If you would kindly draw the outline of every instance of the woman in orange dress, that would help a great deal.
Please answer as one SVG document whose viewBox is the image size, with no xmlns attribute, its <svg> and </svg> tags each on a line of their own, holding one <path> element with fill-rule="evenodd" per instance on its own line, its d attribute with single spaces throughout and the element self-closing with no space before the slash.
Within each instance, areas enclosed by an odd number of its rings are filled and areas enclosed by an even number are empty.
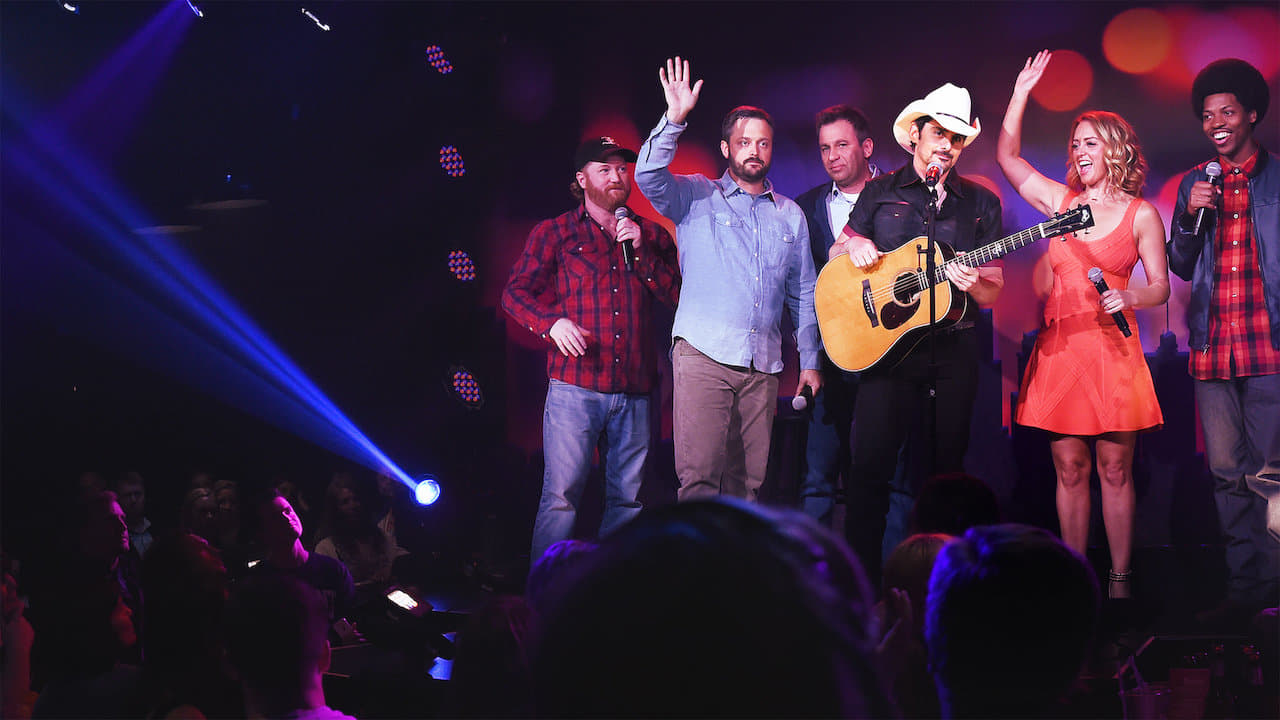
<svg viewBox="0 0 1280 720">
<path fill-rule="evenodd" d="M 1045 177 L 1020 156 L 1021 126 L 1029 94 L 1043 74 L 1052 54 L 1044 50 L 1026 62 L 1017 79 L 998 139 L 997 159 L 1008 182 L 1034 207 L 1047 215 L 1089 204 L 1096 224 L 1091 229 L 1051 240 L 1046 258 L 1053 275 L 1037 283 L 1037 291 L 1047 295 L 1042 326 L 1021 386 L 1016 422 L 1048 431 L 1057 480 L 1057 509 L 1063 541 L 1082 554 L 1086 551 L 1090 513 L 1091 444 L 1101 482 L 1102 512 L 1111 560 L 1108 596 L 1128 598 L 1135 495 L 1132 480 L 1132 462 L 1137 432 L 1159 428 L 1163 422 L 1132 310 L 1164 304 L 1170 294 L 1163 224 L 1154 206 L 1140 198 L 1147 167 L 1134 130 L 1121 116 L 1105 111 L 1087 111 L 1073 122 L 1069 143 L 1066 185 Z M 1130 288 L 1130 274 L 1140 258 L 1148 281 L 1146 287 Z M 1088 276 L 1092 268 L 1099 268 L 1110 289 L 1100 295 Z M 1122 312 L 1133 332 L 1126 338 L 1110 314 Z"/>
</svg>

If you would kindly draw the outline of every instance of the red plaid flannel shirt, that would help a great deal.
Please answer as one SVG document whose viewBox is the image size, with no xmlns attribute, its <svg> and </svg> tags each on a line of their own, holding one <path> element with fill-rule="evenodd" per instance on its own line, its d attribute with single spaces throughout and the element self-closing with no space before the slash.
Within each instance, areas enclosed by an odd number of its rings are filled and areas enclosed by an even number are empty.
<svg viewBox="0 0 1280 720">
<path fill-rule="evenodd" d="M 1254 230 L 1249 210 L 1249 191 L 1248 178 L 1254 169 L 1258 157 L 1256 153 L 1241 166 L 1233 166 L 1224 158 L 1218 158 L 1223 167 L 1223 199 L 1218 218 L 1214 250 L 1216 254 L 1213 297 L 1210 315 L 1208 349 L 1192 353 L 1190 372 L 1196 379 L 1205 380 L 1265 375 L 1280 373 L 1280 353 L 1270 345 L 1270 331 Z"/>
<path fill-rule="evenodd" d="M 642 246 L 636 250 L 634 272 L 626 272 L 618 244 L 580 205 L 575 209 L 540 223 L 530 232 L 524 251 L 513 268 L 502 298 L 503 309 L 514 319 L 548 342 L 548 377 L 599 392 L 647 393 L 651 390 L 656 373 L 651 302 L 654 297 L 674 308 L 681 290 L 676 247 L 669 233 L 654 221 L 632 214 L 642 231 Z M 567 317 L 593 334 L 586 354 L 576 358 L 563 356 L 547 333 L 560 317 Z"/>
</svg>

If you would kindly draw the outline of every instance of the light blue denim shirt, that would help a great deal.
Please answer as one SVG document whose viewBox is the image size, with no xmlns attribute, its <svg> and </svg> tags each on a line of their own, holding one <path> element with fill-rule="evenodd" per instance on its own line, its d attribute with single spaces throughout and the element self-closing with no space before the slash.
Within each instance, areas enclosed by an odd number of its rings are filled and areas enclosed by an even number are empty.
<svg viewBox="0 0 1280 720">
<path fill-rule="evenodd" d="M 784 305 L 791 315 L 802 369 L 818 369 L 820 342 L 813 300 L 815 273 L 806 220 L 797 203 L 774 192 L 767 179 L 764 193 L 755 197 L 742 190 L 727 172 L 715 182 L 702 175 L 674 175 L 668 168 L 676 150 L 678 138 L 687 125 L 672 123 L 664 115 L 641 148 L 635 168 L 635 183 L 658 211 L 676 224 L 678 258 L 683 281 L 672 332 L 673 338 L 682 337 L 701 352 L 720 363 L 775 373 L 782 371 L 781 317 Z"/>
</svg>

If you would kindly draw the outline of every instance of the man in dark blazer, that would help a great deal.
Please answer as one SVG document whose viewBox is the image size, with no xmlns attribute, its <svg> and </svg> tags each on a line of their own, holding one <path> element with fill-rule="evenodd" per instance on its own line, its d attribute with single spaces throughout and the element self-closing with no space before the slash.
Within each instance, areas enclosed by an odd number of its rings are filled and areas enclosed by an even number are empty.
<svg viewBox="0 0 1280 720">
<path fill-rule="evenodd" d="M 819 149 L 824 168 L 831 180 L 809 190 L 795 199 L 807 217 L 812 254 L 819 271 L 826 264 L 835 236 L 833 228 L 842 230 L 866 182 L 880 173 L 870 161 L 874 148 L 867 119 L 859 110 L 846 105 L 837 105 L 818 112 L 816 122 Z M 849 440 L 856 387 L 856 376 L 836 368 L 823 351 L 821 355 L 823 378 L 832 378 L 814 400 L 809 422 L 805 470 L 800 492 L 802 511 L 827 525 L 831 524 L 837 478 L 848 471 L 850 460 Z"/>
</svg>

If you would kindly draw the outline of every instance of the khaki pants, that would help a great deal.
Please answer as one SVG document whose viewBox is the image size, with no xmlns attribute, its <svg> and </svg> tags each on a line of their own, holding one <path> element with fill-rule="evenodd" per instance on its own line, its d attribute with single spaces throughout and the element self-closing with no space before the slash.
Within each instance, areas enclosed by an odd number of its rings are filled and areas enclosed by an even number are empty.
<svg viewBox="0 0 1280 720">
<path fill-rule="evenodd" d="M 682 501 L 724 494 L 754 502 L 765 477 L 769 454 L 773 419 L 776 414 L 778 375 L 720 364 L 700 352 L 682 338 L 677 338 L 673 348 L 673 396 L 675 468 L 680 482 L 678 499 Z"/>
</svg>

